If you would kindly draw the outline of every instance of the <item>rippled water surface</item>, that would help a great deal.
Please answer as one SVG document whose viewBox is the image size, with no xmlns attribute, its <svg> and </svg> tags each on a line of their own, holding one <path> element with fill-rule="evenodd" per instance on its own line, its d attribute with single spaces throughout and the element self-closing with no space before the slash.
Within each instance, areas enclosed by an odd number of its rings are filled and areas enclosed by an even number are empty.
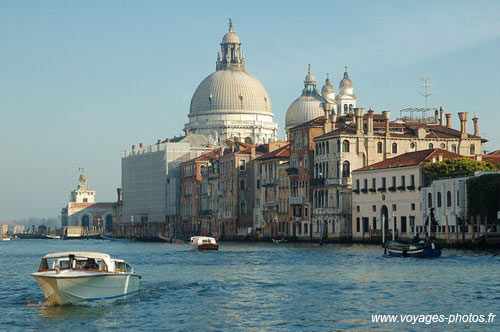
<svg viewBox="0 0 500 332">
<path fill-rule="evenodd" d="M 444 250 L 442 258 L 433 260 L 382 257 L 382 250 L 379 246 L 240 243 L 222 243 L 220 252 L 193 252 L 189 245 L 81 240 L 68 241 L 56 240 L 18 240 L 0 242 L 0 330 L 129 330 L 169 330 L 174 331 L 221 330 L 230 331 L 295 330 L 324 331 L 354 329 L 417 330 L 428 327 L 438 330 L 447 329 L 500 330 L 500 258 L 499 252 L 471 252 Z M 41 256 L 47 253 L 72 250 L 106 252 L 114 257 L 126 259 L 142 277 L 141 290 L 137 296 L 110 304 L 93 304 L 53 307 L 43 305 L 44 298 L 37 284 L 29 274 L 37 269 Z M 371 323 L 371 314 L 487 314 L 491 312 L 499 315 L 494 324 L 435 324 L 428 326 L 422 323 L 412 325 Z"/>
</svg>

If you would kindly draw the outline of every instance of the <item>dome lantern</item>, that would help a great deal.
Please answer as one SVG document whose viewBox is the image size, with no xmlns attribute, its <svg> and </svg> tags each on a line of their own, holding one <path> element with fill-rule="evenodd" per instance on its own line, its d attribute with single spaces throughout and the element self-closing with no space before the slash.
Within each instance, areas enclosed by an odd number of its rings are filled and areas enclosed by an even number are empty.
<svg viewBox="0 0 500 332">
<path fill-rule="evenodd" d="M 245 70 L 243 55 L 241 51 L 241 43 L 239 37 L 233 30 L 233 24 L 231 18 L 229 18 L 229 30 L 224 36 L 222 40 L 221 47 L 221 51 L 218 53 L 216 65 L 216 70 L 225 70 L 229 69 L 234 70 Z"/>
</svg>

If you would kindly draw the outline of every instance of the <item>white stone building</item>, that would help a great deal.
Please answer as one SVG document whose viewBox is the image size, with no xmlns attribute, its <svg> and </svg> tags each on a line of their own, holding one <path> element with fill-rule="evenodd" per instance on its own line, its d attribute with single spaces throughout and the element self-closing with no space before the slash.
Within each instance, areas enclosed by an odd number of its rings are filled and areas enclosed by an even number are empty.
<svg viewBox="0 0 500 332">
<path fill-rule="evenodd" d="M 141 143 L 138 148 L 133 144 L 131 149 L 122 152 L 122 185 L 123 223 L 157 222 L 176 221 L 180 213 L 179 207 L 180 201 L 180 172 L 179 167 L 180 163 L 200 155 L 205 152 L 209 151 L 213 148 L 209 140 L 203 135 L 193 134 L 173 140 L 158 141 L 156 144 L 145 146 Z"/>
<path fill-rule="evenodd" d="M 69 200 L 61 212 L 61 223 L 62 227 L 67 226 L 81 226 L 86 231 L 97 231 L 101 229 L 105 229 L 111 232 L 113 220 L 113 203 L 103 202 L 95 202 L 95 197 L 96 193 L 87 183 L 87 177 L 82 171 L 79 180 L 80 183 L 75 190 L 71 191 Z"/>
<path fill-rule="evenodd" d="M 278 125 L 273 121 L 273 116 L 270 99 L 267 92 L 261 83 L 253 76 L 245 70 L 245 62 L 239 37 L 234 31 L 230 20 L 229 31 L 222 39 L 221 48 L 217 56 L 216 71 L 202 81 L 192 97 L 189 116 L 189 122 L 185 126 L 186 133 L 202 134 L 218 142 L 227 139 L 237 139 L 246 143 L 258 144 L 276 141 Z"/>
</svg>

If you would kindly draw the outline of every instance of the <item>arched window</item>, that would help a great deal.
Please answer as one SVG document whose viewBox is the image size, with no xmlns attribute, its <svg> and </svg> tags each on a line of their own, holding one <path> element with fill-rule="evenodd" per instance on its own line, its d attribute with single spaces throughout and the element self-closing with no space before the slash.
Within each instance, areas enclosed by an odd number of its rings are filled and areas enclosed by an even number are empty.
<svg viewBox="0 0 500 332">
<path fill-rule="evenodd" d="M 240 182 L 240 190 L 243 191 L 244 191 L 246 187 L 246 183 L 244 179 L 241 179 Z"/>
<path fill-rule="evenodd" d="M 112 216 L 111 214 L 107 214 L 105 218 L 105 228 L 107 232 L 112 232 L 113 227 L 112 226 L 113 222 L 112 221 Z"/>
<path fill-rule="evenodd" d="M 343 162 L 342 167 L 342 176 L 345 177 L 350 177 L 350 164 L 347 160 Z"/>
<path fill-rule="evenodd" d="M 344 104 L 344 114 L 347 114 L 348 110 L 348 105 L 346 104 Z"/>
<path fill-rule="evenodd" d="M 392 153 L 397 153 L 397 149 L 398 151 L 397 146 L 397 145 L 398 144 L 394 143 L 392 145 Z"/>
<path fill-rule="evenodd" d="M 428 208 L 432 208 L 432 193 L 428 193 Z"/>
<path fill-rule="evenodd" d="M 88 215 L 84 215 L 82 218 L 81 223 L 82 227 L 87 228 L 90 226 L 90 219 Z"/>
<path fill-rule="evenodd" d="M 243 199 L 240 203 L 240 214 L 241 216 L 245 216 L 247 214 L 246 207 L 246 203 Z"/>
<path fill-rule="evenodd" d="M 428 145 L 429 149 L 433 149 L 434 148 L 432 143 L 429 143 L 429 147 Z"/>
<path fill-rule="evenodd" d="M 452 205 L 452 198 L 451 191 L 448 191 L 447 194 L 447 207 L 451 207 Z"/>
<path fill-rule="evenodd" d="M 472 144 L 470 146 L 470 153 L 471 155 L 475 155 L 476 151 L 475 153 L 475 146 L 476 145 Z"/>
<path fill-rule="evenodd" d="M 439 191 L 437 194 L 437 206 L 438 208 L 442 206 L 442 203 L 441 194 Z"/>
<path fill-rule="evenodd" d="M 377 153 L 383 153 L 383 146 L 382 142 L 378 142 L 377 145 Z"/>
<path fill-rule="evenodd" d="M 244 140 L 244 142 L 248 144 L 252 144 L 252 138 L 250 137 L 246 137 Z"/>
<path fill-rule="evenodd" d="M 457 147 L 454 143 L 451 147 L 451 149 L 453 153 L 457 153 Z"/>
<path fill-rule="evenodd" d="M 349 104 L 349 112 L 352 113 L 353 109 L 353 105 L 351 104 Z"/>
<path fill-rule="evenodd" d="M 348 140 L 344 140 L 342 146 L 343 153 L 344 152 L 349 152 L 350 150 L 350 144 Z"/>
</svg>

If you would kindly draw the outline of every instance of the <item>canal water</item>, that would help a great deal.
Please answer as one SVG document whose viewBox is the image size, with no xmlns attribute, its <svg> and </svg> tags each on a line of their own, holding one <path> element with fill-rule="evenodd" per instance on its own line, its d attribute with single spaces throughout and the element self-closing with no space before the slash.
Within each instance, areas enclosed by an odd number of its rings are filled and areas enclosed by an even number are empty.
<svg viewBox="0 0 500 332">
<path fill-rule="evenodd" d="M 380 246 L 249 243 L 222 243 L 220 252 L 193 252 L 189 245 L 173 244 L 125 242 L 98 240 L 18 240 L 0 242 L 0 330 L 123 331 L 165 330 L 170 331 L 265 331 L 324 331 L 354 329 L 417 330 L 428 328 L 435 330 L 500 330 L 500 252 L 482 252 L 443 250 L 443 258 L 431 260 L 384 257 Z M 60 251 L 95 251 L 108 253 L 114 257 L 126 259 L 142 277 L 141 290 L 137 296 L 109 304 L 89 304 L 58 307 L 43 306 L 44 297 L 30 273 L 37 269 L 41 255 Z M 498 315 L 494 323 L 415 324 L 387 323 L 372 323 L 372 314 L 450 315 L 455 313 L 485 315 L 492 313 Z"/>
</svg>

